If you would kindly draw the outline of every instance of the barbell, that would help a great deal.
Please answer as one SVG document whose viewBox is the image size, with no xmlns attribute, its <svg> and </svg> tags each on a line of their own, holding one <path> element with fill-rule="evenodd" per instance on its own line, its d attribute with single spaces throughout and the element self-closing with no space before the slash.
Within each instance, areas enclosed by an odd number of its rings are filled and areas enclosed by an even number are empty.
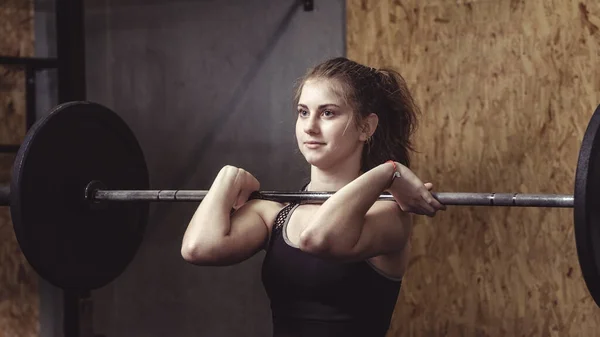
<svg viewBox="0 0 600 337">
<path fill-rule="evenodd" d="M 92 290 L 106 285 L 122 273 L 133 258 L 142 240 L 148 218 L 149 202 L 201 202 L 208 191 L 196 190 L 149 190 L 149 175 L 143 152 L 131 129 L 115 112 L 97 103 L 77 101 L 60 104 L 35 123 L 27 133 L 14 161 L 10 187 L 0 187 L 0 204 L 9 205 L 15 234 L 22 251 L 28 262 L 40 276 L 57 287 L 73 290 Z M 575 236 L 578 258 L 585 283 L 596 304 L 600 307 L 600 196 L 600 146 L 600 105 L 592 115 L 584 136 L 579 154 L 573 195 L 551 194 L 489 193 L 434 193 L 434 197 L 446 205 L 536 207 L 573 208 Z M 320 203 L 330 197 L 333 192 L 306 192 L 256 191 L 249 198 L 289 202 Z M 390 193 L 382 193 L 378 199 L 394 201 Z"/>
</svg>

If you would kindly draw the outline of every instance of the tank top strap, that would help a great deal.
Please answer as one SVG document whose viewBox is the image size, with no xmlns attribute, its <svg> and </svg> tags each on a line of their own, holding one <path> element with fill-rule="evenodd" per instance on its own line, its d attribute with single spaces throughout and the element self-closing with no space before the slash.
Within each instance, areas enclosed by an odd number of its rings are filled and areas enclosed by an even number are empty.
<svg viewBox="0 0 600 337">
<path fill-rule="evenodd" d="M 290 203 L 283 207 L 277 214 L 270 233 L 266 243 L 264 247 L 268 251 L 273 241 L 273 237 L 280 234 L 282 229 L 284 225 L 288 219 L 290 213 L 295 207 L 299 205 L 298 203 Z M 301 189 L 301 191 L 305 191 L 309 183 L 306 183 Z"/>
<path fill-rule="evenodd" d="M 286 222 L 290 212 L 297 204 L 295 203 L 290 203 L 282 208 L 277 214 L 271 230 L 265 243 L 263 249 L 268 252 L 270 248 L 273 243 L 274 239 L 281 234 L 281 230 Z"/>
<path fill-rule="evenodd" d="M 273 232 L 281 230 L 282 227 L 285 223 L 286 222 L 290 212 L 297 204 L 295 203 L 290 203 L 279 211 L 275 220 L 273 227 Z"/>
</svg>

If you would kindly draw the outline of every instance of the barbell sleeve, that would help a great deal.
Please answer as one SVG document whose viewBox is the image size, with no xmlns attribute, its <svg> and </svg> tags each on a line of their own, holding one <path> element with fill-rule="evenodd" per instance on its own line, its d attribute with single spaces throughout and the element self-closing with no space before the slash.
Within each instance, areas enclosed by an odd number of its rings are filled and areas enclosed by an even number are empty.
<svg viewBox="0 0 600 337">
<path fill-rule="evenodd" d="M 446 192 L 431 193 L 439 202 L 445 205 L 495 206 L 534 207 L 569 208 L 574 207 L 574 195 L 550 194 L 490 193 Z M 138 201 L 155 202 L 180 202 L 202 201 L 209 191 L 204 190 L 105 190 L 99 189 L 92 192 L 89 198 L 93 201 L 129 201 L 134 202 Z M 301 202 L 316 203 L 323 202 L 334 194 L 330 192 L 290 192 L 268 191 L 258 191 L 251 194 L 250 199 L 260 199 L 284 202 Z M 383 193 L 377 199 L 392 201 L 393 197 L 388 193 Z"/>
</svg>

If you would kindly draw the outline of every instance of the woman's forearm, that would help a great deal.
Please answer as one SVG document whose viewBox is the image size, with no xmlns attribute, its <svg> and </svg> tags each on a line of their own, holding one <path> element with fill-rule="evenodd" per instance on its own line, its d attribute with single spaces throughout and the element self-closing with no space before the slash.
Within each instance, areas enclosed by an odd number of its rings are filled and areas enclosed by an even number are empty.
<svg viewBox="0 0 600 337">
<path fill-rule="evenodd" d="M 184 235 L 181 251 L 182 255 L 186 261 L 199 265 L 228 265 L 242 261 L 253 255 L 264 243 L 269 231 L 261 215 L 260 206 L 265 204 L 248 202 L 249 195 L 260 188 L 260 183 L 248 172 L 240 168 L 225 166 L 218 174 L 205 197 L 193 216 Z M 232 207 L 237 210 L 236 214 L 231 214 Z"/>
<path fill-rule="evenodd" d="M 183 238 L 183 246 L 192 249 L 201 244 L 213 243 L 223 237 L 227 236 L 231 230 L 230 213 L 237 197 L 236 191 L 240 191 L 238 186 L 236 189 L 237 179 L 231 179 L 231 175 L 236 174 L 236 172 L 232 172 L 235 168 L 231 169 L 226 167 L 219 172 L 205 197 L 196 210 L 187 228 Z"/>
<path fill-rule="evenodd" d="M 359 240 L 363 227 L 366 214 L 381 194 L 390 184 L 394 170 L 394 165 L 387 163 L 378 166 L 363 174 L 339 190 L 323 203 L 311 219 L 309 224 L 300 235 L 300 245 L 301 249 L 318 254 L 329 255 L 342 255 L 352 249 Z"/>
</svg>

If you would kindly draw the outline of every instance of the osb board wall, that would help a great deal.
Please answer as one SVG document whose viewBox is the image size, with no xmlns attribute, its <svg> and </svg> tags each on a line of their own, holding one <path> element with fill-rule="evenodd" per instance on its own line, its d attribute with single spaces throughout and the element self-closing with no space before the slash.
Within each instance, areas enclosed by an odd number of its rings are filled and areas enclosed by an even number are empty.
<svg viewBox="0 0 600 337">
<path fill-rule="evenodd" d="M 26 132 L 25 95 L 24 91 L 25 85 L 25 75 L 22 68 L 13 66 L 0 66 L 0 144 L 19 145 Z M 33 0 L 3 0 L 0 5 L 0 42 L 0 55 L 4 56 L 27 57 L 33 56 L 34 49 L 33 40 Z"/>
<path fill-rule="evenodd" d="M 600 3 L 594 0 L 580 1 L 536 1 L 347 0 L 347 57 L 376 67 L 389 66 L 401 71 L 423 112 L 415 141 L 418 149 L 413 169 L 423 180 L 433 182 L 438 191 L 553 193 L 572 194 L 578 152 L 589 118 L 600 101 Z M 580 272 L 575 248 L 572 209 L 477 207 L 451 207 L 434 218 L 416 217 L 411 261 L 395 311 L 389 336 L 597 336 L 600 325 L 600 311 L 589 296 Z"/>
<path fill-rule="evenodd" d="M 0 337 L 9 336 L 39 336 L 39 299 L 37 285 L 37 277 L 23 256 L 15 237 L 8 207 L 0 207 Z M 0 67 L 0 144 L 20 144 L 25 132 L 25 80 L 23 71 L 15 67 Z M 33 36 L 34 32 L 33 21 L 33 0 L 5 0 L 0 3 L 0 55 L 30 57 L 34 54 Z M 14 158 L 14 153 L 0 153 L 0 184 L 5 185 L 10 183 L 10 173 Z"/>
</svg>

